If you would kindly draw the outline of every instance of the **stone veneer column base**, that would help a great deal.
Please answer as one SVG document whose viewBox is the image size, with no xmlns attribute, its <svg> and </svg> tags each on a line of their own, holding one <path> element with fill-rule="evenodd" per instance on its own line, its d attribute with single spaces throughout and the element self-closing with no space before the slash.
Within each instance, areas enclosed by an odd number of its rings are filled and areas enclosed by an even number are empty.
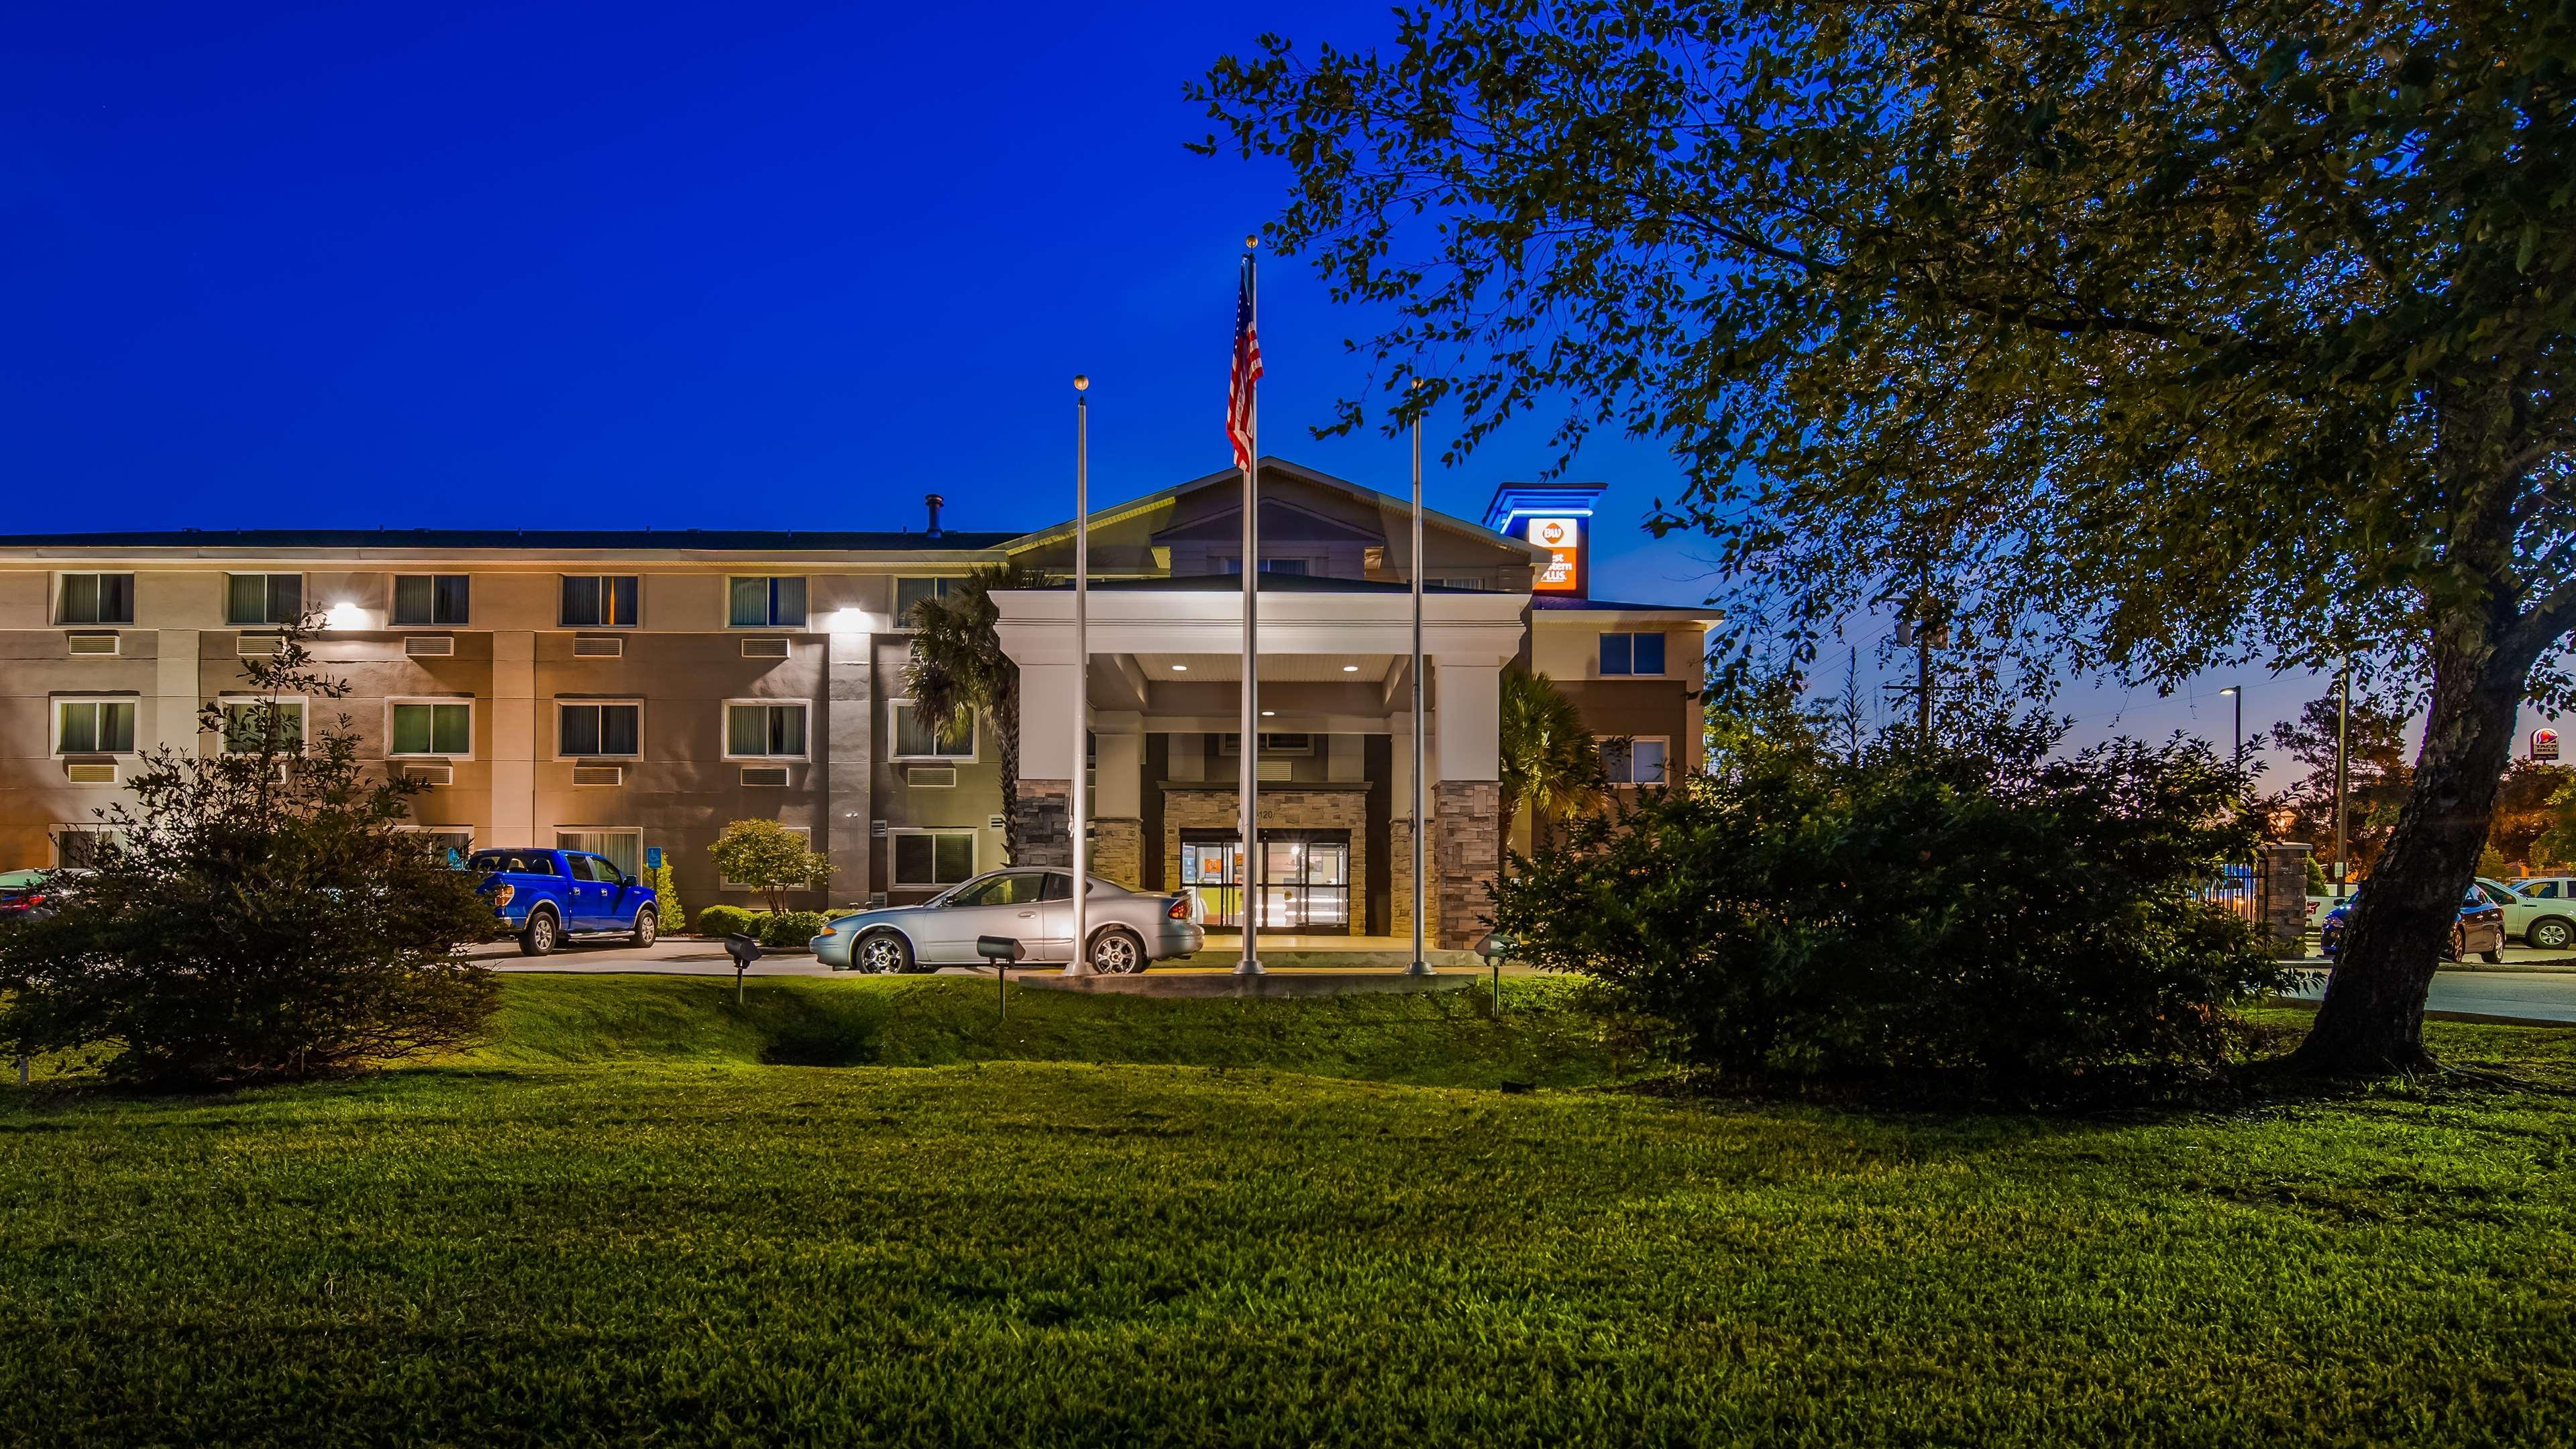
<svg viewBox="0 0 2576 1449">
<path fill-rule="evenodd" d="M 1436 942 L 1443 949 L 1472 950 L 1489 928 L 1493 886 L 1497 883 L 1502 854 L 1498 782 L 1442 780 L 1435 785 L 1430 856 L 1435 879 L 1431 893 L 1438 927 Z"/>
<path fill-rule="evenodd" d="M 1142 824 L 1137 818 L 1094 818 L 1093 826 L 1091 873 L 1132 890 L 1142 889 Z"/>
<path fill-rule="evenodd" d="M 1068 824 L 1070 817 L 1070 782 L 1066 780 L 1024 779 L 1018 780 L 1013 838 L 1020 842 L 1009 863 L 1016 867 L 1070 867 L 1071 851 Z"/>
<path fill-rule="evenodd" d="M 1413 857 L 1411 821 L 1398 816 L 1389 820 L 1389 934 L 1400 942 L 1409 942 L 1412 926 Z M 1425 948 L 1430 949 L 1438 945 L 1436 897 L 1426 903 L 1432 906 L 1426 925 Z M 1437 863 L 1434 859 L 1430 879 L 1438 880 Z"/>
</svg>

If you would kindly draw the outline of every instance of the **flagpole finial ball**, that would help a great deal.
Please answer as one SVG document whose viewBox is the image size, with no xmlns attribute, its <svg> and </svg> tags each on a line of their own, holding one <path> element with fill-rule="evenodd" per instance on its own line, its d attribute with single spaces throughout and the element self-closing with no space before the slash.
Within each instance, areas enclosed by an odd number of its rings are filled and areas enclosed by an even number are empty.
<svg viewBox="0 0 2576 1449">
<path fill-rule="evenodd" d="M 1245 244 L 1248 249 L 1257 249 L 1258 243 L 1258 239 L 1257 234 L 1246 235 Z"/>
<path fill-rule="evenodd" d="M 1076 374 L 1073 380 L 1073 385 L 1078 392 L 1087 390 L 1089 381 L 1087 375 L 1081 374 Z"/>
</svg>

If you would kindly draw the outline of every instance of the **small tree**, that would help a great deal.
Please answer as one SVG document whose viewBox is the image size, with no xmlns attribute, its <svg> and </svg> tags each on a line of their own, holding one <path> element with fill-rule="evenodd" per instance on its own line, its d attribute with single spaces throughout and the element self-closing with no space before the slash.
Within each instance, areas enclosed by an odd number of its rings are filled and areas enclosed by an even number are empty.
<svg viewBox="0 0 2576 1449">
<path fill-rule="evenodd" d="M 1041 577 L 1015 562 L 976 569 L 944 596 L 920 601 L 905 622 L 914 630 L 904 677 L 918 721 L 944 740 L 964 740 L 980 712 L 990 721 L 997 749 L 1006 861 L 1017 861 L 1022 844 L 1017 800 L 1020 728 L 1018 670 L 1001 647 L 997 631 L 998 609 L 990 597 L 993 591 L 1037 587 Z"/>
<path fill-rule="evenodd" d="M 1507 832 L 1521 803 L 1530 805 L 1534 840 L 1548 820 L 1561 819 L 1577 807 L 1599 799 L 1603 778 L 1598 741 L 1583 723 L 1576 708 L 1549 677 L 1513 664 L 1503 670 L 1500 683 L 1499 720 L 1500 814 Z"/>
<path fill-rule="evenodd" d="M 274 657 L 242 662 L 251 698 L 204 706 L 198 728 L 221 742 L 213 755 L 153 750 L 130 783 L 134 803 L 97 812 L 106 829 L 88 876 L 56 915 L 0 934 L 0 1033 L 21 1053 L 109 1047 L 109 1073 L 128 1079 L 190 1084 L 315 1075 L 455 1047 L 479 1031 L 496 1003 L 496 979 L 454 948 L 494 933 L 495 915 L 472 873 L 453 869 L 424 836 L 401 829 L 415 781 L 366 777 L 348 716 L 320 731 L 279 700 L 300 695 L 310 704 L 346 696 L 348 685 L 313 668 L 307 642 L 318 620 L 291 627 Z"/>
<path fill-rule="evenodd" d="M 709 849 L 723 877 L 764 893 L 773 914 L 787 910 L 786 897 L 789 891 L 826 887 L 834 868 L 827 856 L 809 849 L 804 839 L 772 820 L 747 819 L 729 823 Z"/>
<path fill-rule="evenodd" d="M 667 852 L 659 864 L 650 869 L 651 882 L 656 893 L 658 930 L 663 934 L 670 935 L 686 932 L 688 919 L 676 887 L 675 873 Z"/>
</svg>

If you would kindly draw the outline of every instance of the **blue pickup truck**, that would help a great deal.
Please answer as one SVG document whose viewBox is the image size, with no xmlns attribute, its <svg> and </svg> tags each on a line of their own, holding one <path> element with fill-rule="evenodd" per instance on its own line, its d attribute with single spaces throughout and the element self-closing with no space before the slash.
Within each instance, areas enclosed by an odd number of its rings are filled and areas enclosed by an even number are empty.
<svg viewBox="0 0 2576 1449">
<path fill-rule="evenodd" d="M 537 848 L 476 850 L 467 867 L 484 875 L 481 891 L 492 899 L 497 915 L 519 939 L 523 955 L 545 956 L 572 936 L 615 933 L 626 936 L 636 946 L 650 946 L 658 935 L 657 893 L 605 857 L 583 852 Z"/>
</svg>

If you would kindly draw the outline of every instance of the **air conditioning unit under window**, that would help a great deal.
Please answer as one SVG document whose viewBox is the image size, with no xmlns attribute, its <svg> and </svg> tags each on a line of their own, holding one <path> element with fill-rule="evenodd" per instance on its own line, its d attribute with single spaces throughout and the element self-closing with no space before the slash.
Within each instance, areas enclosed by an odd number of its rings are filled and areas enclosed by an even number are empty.
<svg viewBox="0 0 2576 1449">
<path fill-rule="evenodd" d="M 572 783 L 576 786 L 617 786 L 623 783 L 623 765 L 588 764 L 575 766 L 572 771 Z"/>
<path fill-rule="evenodd" d="M 406 764 L 400 768 L 406 777 L 433 786 L 447 786 L 453 784 L 454 768 L 450 762 Z"/>
<path fill-rule="evenodd" d="M 784 787 L 788 785 L 788 768 L 781 766 L 745 766 L 741 773 L 741 784 L 746 787 Z"/>
<path fill-rule="evenodd" d="M 120 653 L 120 636 L 111 632 L 107 633 L 74 633 L 66 637 L 69 654 L 76 656 L 114 656 Z"/>
<path fill-rule="evenodd" d="M 741 656 L 747 658 L 763 658 L 782 659 L 790 656 L 790 641 L 784 638 L 764 637 L 749 637 L 741 640 Z"/>
<path fill-rule="evenodd" d="M 889 829 L 888 821 L 881 819 L 872 819 L 869 823 L 869 836 L 874 837 L 883 837 L 887 836 Z"/>
<path fill-rule="evenodd" d="M 912 788 L 952 788 L 956 785 L 957 773 L 954 766 L 932 766 L 914 765 L 906 770 L 906 784 Z"/>
<path fill-rule="evenodd" d="M 572 649 L 573 655 L 580 658 L 614 658 L 622 656 L 624 639 L 612 636 L 575 636 Z"/>
<path fill-rule="evenodd" d="M 65 772 L 67 780 L 74 784 L 99 784 L 112 785 L 118 783 L 119 771 L 115 762 L 74 762 L 66 763 Z"/>
<path fill-rule="evenodd" d="M 452 656 L 455 651 L 455 642 L 452 636 L 408 636 L 405 640 L 405 654 L 414 657 L 437 657 Z"/>
</svg>

